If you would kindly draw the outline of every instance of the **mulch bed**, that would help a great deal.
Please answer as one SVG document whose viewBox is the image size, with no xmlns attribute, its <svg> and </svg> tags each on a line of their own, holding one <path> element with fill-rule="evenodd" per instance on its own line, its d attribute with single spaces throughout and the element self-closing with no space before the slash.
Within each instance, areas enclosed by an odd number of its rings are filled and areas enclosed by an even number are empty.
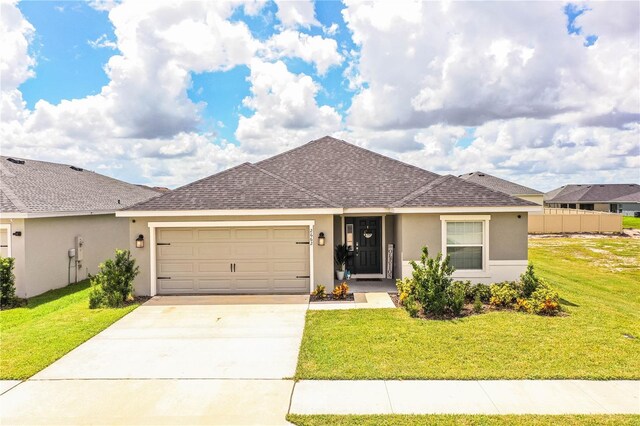
<svg viewBox="0 0 640 426">
<path fill-rule="evenodd" d="M 314 295 L 310 295 L 310 302 L 315 302 L 319 303 L 328 302 L 352 302 L 356 299 L 354 299 L 354 294 L 352 293 L 348 293 L 344 299 L 337 299 L 331 294 L 326 294 L 328 295 L 324 298 L 320 298 Z"/>
<path fill-rule="evenodd" d="M 153 297 L 149 296 L 135 296 L 132 300 L 128 301 L 127 300 L 124 304 L 125 307 L 128 306 L 135 304 L 139 304 L 141 305 Z"/>
</svg>

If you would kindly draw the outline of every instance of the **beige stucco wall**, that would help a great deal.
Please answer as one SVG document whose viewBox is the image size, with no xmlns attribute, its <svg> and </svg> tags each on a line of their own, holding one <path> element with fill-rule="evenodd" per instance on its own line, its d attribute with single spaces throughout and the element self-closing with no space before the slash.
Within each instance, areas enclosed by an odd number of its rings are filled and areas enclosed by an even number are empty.
<svg viewBox="0 0 640 426">
<path fill-rule="evenodd" d="M 527 201 L 533 202 L 537 204 L 542 206 L 544 203 L 544 194 L 541 194 L 537 195 L 516 195 L 516 197 L 520 198 Z M 543 214 L 541 210 L 539 214 Z"/>
<path fill-rule="evenodd" d="M 32 297 L 52 289 L 67 286 L 69 266 L 68 249 L 75 247 L 75 237 L 79 235 L 84 238 L 84 258 L 81 269 L 78 270 L 78 280 L 86 278 L 88 273 L 95 274 L 98 270 L 98 265 L 106 259 L 112 257 L 116 248 L 128 248 L 128 224 L 126 219 L 116 218 L 114 214 L 108 215 L 76 216 L 45 218 L 15 219 L 11 220 L 3 219 L 1 223 L 12 223 L 12 232 L 21 231 L 23 236 L 12 236 L 12 255 L 15 259 L 16 295 L 23 298 Z M 75 281 L 75 268 L 71 267 L 71 280 Z"/>
<path fill-rule="evenodd" d="M 469 274 L 464 277 L 458 274 L 454 276 L 479 282 L 486 282 L 501 281 L 507 279 L 516 279 L 526 266 L 528 255 L 527 213 L 491 213 L 489 225 L 489 257 L 486 271 L 479 271 L 477 275 Z M 422 247 L 427 245 L 431 257 L 442 251 L 442 225 L 439 214 L 401 214 L 396 220 L 396 241 L 399 247 L 398 259 L 395 263 L 401 262 L 397 270 L 404 276 L 409 275 L 411 270 L 408 261 L 420 259 Z"/>
<path fill-rule="evenodd" d="M 150 233 L 149 222 L 184 222 L 207 221 L 276 221 L 315 220 L 314 231 L 315 237 L 313 251 L 314 269 L 313 273 L 315 285 L 321 284 L 329 288 L 333 287 L 334 265 L 333 261 L 334 235 L 334 215 L 282 215 L 280 216 L 209 216 L 187 217 L 150 217 L 128 218 L 129 224 L 129 241 L 132 253 L 135 257 L 140 269 L 140 273 L 135 282 L 135 293 L 141 295 L 149 295 L 151 286 L 150 266 L 150 250 L 155 248 L 150 246 Z M 135 240 L 139 234 L 144 235 L 145 247 L 141 249 L 135 248 Z M 317 246 L 317 236 L 320 232 L 324 232 L 326 240 L 325 246 Z"/>
<path fill-rule="evenodd" d="M 25 237 L 24 219 L 0 219 L 0 224 L 11 224 L 11 230 L 7 237 L 11 243 L 11 257 L 15 258 L 14 265 L 14 270 L 16 290 L 16 296 L 25 298 L 25 284 L 26 280 L 25 265 Z M 12 234 L 17 231 L 21 232 L 23 236 L 13 236 Z"/>
</svg>

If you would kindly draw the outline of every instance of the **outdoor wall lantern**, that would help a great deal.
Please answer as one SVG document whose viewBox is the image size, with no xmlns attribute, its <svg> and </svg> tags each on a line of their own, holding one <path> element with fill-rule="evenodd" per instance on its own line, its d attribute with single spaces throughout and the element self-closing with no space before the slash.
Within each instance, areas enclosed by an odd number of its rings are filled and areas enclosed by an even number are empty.
<svg viewBox="0 0 640 426">
<path fill-rule="evenodd" d="M 318 236 L 318 245 L 320 246 L 324 246 L 325 244 L 325 236 L 323 232 L 320 232 Z"/>
<path fill-rule="evenodd" d="M 144 248 L 144 237 L 141 233 L 136 239 L 135 241 L 136 243 L 136 248 Z"/>
<path fill-rule="evenodd" d="M 22 235 L 21 231 L 15 231 L 14 233 L 13 231 L 13 236 L 17 236 L 18 237 Z"/>
</svg>

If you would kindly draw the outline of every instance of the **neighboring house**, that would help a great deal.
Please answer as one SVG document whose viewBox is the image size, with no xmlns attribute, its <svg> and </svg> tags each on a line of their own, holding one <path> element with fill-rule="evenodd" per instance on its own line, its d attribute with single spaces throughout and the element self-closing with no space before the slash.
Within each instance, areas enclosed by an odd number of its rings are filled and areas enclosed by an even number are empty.
<svg viewBox="0 0 640 426">
<path fill-rule="evenodd" d="M 545 207 L 556 208 L 563 208 L 600 211 L 616 213 L 620 213 L 626 216 L 633 216 L 640 212 L 640 185 L 636 184 L 569 184 L 546 193 L 544 197 Z"/>
<path fill-rule="evenodd" d="M 353 255 L 348 265 L 355 278 L 400 278 L 411 274 L 410 260 L 419 260 L 422 246 L 427 246 L 434 257 L 439 251 L 448 254 L 457 270 L 454 277 L 478 282 L 489 282 L 516 279 L 527 266 L 527 214 L 541 210 L 540 206 L 453 176 L 441 176 L 330 137 L 325 137 L 254 164 L 245 163 L 179 188 L 164 195 L 120 211 L 115 215 L 130 219 L 129 242 L 141 271 L 136 280 L 136 292 L 143 295 L 205 293 L 307 293 L 319 284 L 331 287 L 334 281 L 334 246 L 345 241 Z M 136 248 L 135 240 L 144 240 L 144 248 Z"/>
<path fill-rule="evenodd" d="M 115 211 L 160 195 L 157 191 L 130 184 L 73 166 L 2 156 L 0 160 L 0 229 L 1 255 L 15 258 L 16 293 L 18 297 L 30 297 L 84 278 L 98 270 L 98 264 L 113 255 L 116 248 L 129 248 L 127 219 L 115 218 Z"/>
<path fill-rule="evenodd" d="M 543 205 L 543 201 L 544 193 L 540 191 L 494 176 L 488 174 L 480 171 L 465 174 L 458 176 L 462 179 L 479 184 L 491 189 L 505 193 L 509 195 L 533 202 L 539 205 Z"/>
</svg>

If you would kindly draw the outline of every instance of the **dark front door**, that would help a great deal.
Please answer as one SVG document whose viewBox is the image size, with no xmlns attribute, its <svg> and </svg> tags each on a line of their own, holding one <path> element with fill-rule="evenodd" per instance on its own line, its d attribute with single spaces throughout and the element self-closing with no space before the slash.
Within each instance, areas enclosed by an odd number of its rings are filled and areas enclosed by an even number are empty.
<svg viewBox="0 0 640 426">
<path fill-rule="evenodd" d="M 382 245 L 382 229 L 380 217 L 355 217 L 346 219 L 345 224 L 353 224 L 353 237 L 354 245 L 351 260 L 351 271 L 355 274 L 375 274 L 382 273 L 382 259 L 381 255 Z"/>
</svg>

